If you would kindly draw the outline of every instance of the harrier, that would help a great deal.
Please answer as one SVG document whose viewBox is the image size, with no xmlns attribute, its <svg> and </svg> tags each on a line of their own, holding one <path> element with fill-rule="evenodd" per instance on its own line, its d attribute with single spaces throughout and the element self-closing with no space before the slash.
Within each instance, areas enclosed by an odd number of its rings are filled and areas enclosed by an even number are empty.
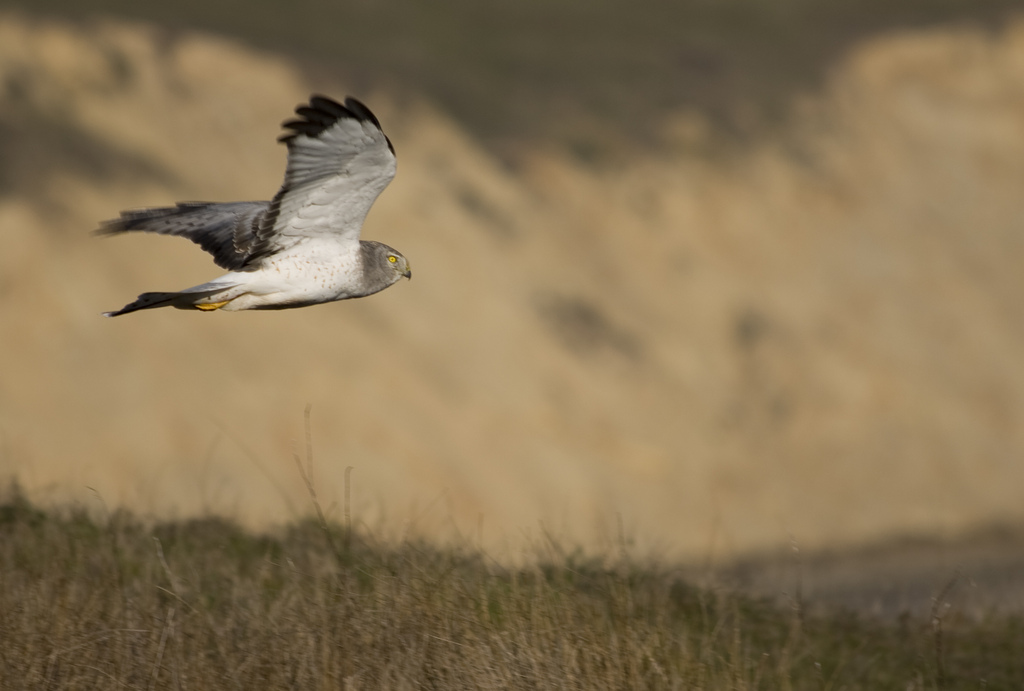
<svg viewBox="0 0 1024 691">
<path fill-rule="evenodd" d="M 209 282 L 176 292 L 147 292 L 118 311 L 103 313 L 109 317 L 160 307 L 209 311 L 218 310 L 287 309 L 370 295 L 391 286 L 402 277 L 411 278 L 409 263 L 401 253 L 382 243 L 360 240 L 361 227 L 371 206 L 396 173 L 394 150 L 371 110 L 354 98 L 346 98 L 344 105 L 324 96 L 315 95 L 294 111 L 299 117 L 282 124 L 289 131 L 278 139 L 289 148 L 284 182 L 272 201 L 219 203 L 191 202 L 174 206 L 121 212 L 120 218 L 102 223 L 98 233 L 111 234 L 138 231 L 185 237 L 213 255 L 216 264 L 230 272 Z"/>
</svg>

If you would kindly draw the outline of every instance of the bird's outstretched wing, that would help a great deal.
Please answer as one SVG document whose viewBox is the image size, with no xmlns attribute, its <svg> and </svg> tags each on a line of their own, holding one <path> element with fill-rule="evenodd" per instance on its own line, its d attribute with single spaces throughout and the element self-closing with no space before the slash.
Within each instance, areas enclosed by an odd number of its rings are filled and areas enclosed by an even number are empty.
<svg viewBox="0 0 1024 691">
<path fill-rule="evenodd" d="M 342 242 L 358 242 L 362 224 L 372 204 L 396 174 L 396 161 L 393 148 L 373 113 L 357 99 L 346 98 L 344 105 L 323 96 L 313 95 L 307 105 L 299 106 L 295 111 L 299 118 L 285 122 L 282 126 L 292 131 L 279 138 L 288 146 L 288 163 L 283 184 L 271 203 L 256 232 L 256 240 L 248 261 L 253 264 L 305 238 L 331 236 Z"/>
<path fill-rule="evenodd" d="M 228 270 L 240 270 L 246 267 L 253 250 L 257 243 L 257 232 L 270 207 L 270 203 L 265 201 L 223 203 L 194 202 L 180 203 L 173 207 L 141 209 L 122 212 L 118 219 L 102 222 L 98 232 L 102 234 L 114 234 L 137 231 L 184 237 L 199 245 L 213 256 L 216 264 Z"/>
</svg>

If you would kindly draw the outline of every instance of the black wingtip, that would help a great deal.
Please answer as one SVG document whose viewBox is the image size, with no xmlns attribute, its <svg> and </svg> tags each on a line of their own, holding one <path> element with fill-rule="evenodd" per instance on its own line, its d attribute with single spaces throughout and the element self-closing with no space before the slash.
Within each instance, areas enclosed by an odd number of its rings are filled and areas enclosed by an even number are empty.
<svg viewBox="0 0 1024 691">
<path fill-rule="evenodd" d="M 279 142 L 286 143 L 301 135 L 316 137 L 341 119 L 349 118 L 362 122 L 371 122 L 378 130 L 382 130 L 379 120 L 365 104 L 352 97 L 346 97 L 344 105 L 322 94 L 312 94 L 307 104 L 301 104 L 294 109 L 299 118 L 287 120 L 281 126 L 292 131 L 278 137 Z M 389 139 L 385 136 L 390 150 L 394 151 Z"/>
<path fill-rule="evenodd" d="M 346 97 L 345 102 L 345 106 L 348 111 L 355 115 L 355 117 L 361 121 L 371 121 L 378 129 L 382 129 L 379 121 L 369 108 L 360 101 L 352 97 Z"/>
</svg>

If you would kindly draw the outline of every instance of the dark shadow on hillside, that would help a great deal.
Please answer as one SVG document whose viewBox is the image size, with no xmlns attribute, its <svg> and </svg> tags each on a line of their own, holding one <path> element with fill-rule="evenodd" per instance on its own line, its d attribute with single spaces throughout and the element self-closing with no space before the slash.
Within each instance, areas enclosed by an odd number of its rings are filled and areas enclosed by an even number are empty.
<svg viewBox="0 0 1024 691">
<path fill-rule="evenodd" d="M 992 614 L 1017 615 L 1024 613 L 1024 527 L 991 526 L 955 539 L 946 540 L 925 536 L 900 538 L 858 548 L 839 551 L 802 551 L 795 547 L 787 552 L 748 558 L 712 569 L 709 580 L 719 585 L 755 596 L 765 596 L 813 611 L 843 609 L 888 619 L 904 616 L 927 617 L 936 599 L 941 595 L 944 605 L 962 616 L 980 619 Z"/>
<path fill-rule="evenodd" d="M 1020 5 L 1019 0 L 838 0 L 834 2 L 739 0 L 682 3 L 566 0 L 483 3 L 455 0 L 424 4 L 385 0 L 373 3 L 325 3 L 314 0 L 281 3 L 270 0 L 183 0 L 177 3 L 98 0 L 85 4 L 69 0 L 9 0 L 6 5 L 33 13 L 78 18 L 116 16 L 153 22 L 172 30 L 201 29 L 233 36 L 257 46 L 294 55 L 308 67 L 317 82 L 346 84 L 355 93 L 386 85 L 439 103 L 496 149 L 509 153 L 525 139 L 552 141 L 592 157 L 619 143 L 659 145 L 658 126 L 663 115 L 686 107 L 702 113 L 723 141 L 742 142 L 785 117 L 794 94 L 816 89 L 833 64 L 855 43 L 873 34 L 950 23 L 975 23 L 995 29 Z"/>
<path fill-rule="evenodd" d="M 40 113 L 27 108 L 13 107 L 0 114 L 0 197 L 26 196 L 46 199 L 47 204 L 42 207 L 57 213 L 65 212 L 62 199 L 51 190 L 49 184 L 55 173 L 114 183 L 145 180 L 168 184 L 176 181 L 172 173 L 147 158 L 118 148 L 116 143 L 99 139 L 57 114 Z"/>
</svg>

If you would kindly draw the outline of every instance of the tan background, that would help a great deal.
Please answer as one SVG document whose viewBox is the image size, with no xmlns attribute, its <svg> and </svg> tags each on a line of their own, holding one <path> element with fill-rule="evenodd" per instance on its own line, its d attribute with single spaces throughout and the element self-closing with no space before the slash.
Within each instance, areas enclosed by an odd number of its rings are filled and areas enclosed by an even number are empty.
<svg viewBox="0 0 1024 691">
<path fill-rule="evenodd" d="M 197 314 L 159 310 L 107 321 L 98 315 L 145 291 L 183 288 L 219 275 L 209 258 L 187 241 L 155 237 L 95 238 L 89 231 L 121 209 L 187 200 L 269 199 L 279 184 L 284 160 L 278 125 L 313 89 L 343 97 L 347 85 L 306 78 L 289 60 L 208 35 L 165 36 L 144 25 L 108 23 L 89 28 L 0 14 L 0 122 L 6 180 L 0 204 L 0 469 L 42 502 L 73 500 L 90 508 L 125 506 L 159 517 L 223 512 L 260 527 L 308 512 L 308 500 L 291 456 L 303 446 L 303 409 L 311 404 L 316 483 L 325 505 L 338 517 L 344 468 L 353 465 L 354 514 L 380 534 L 462 534 L 510 550 L 541 530 L 593 545 L 615 536 L 617 517 L 641 548 L 696 558 L 768 548 L 796 539 L 805 546 L 843 546 L 910 532 L 952 535 L 985 524 L 1024 521 L 1024 270 L 1024 20 L 992 33 L 957 27 L 886 35 L 857 45 L 819 90 L 796 98 L 783 131 L 726 156 L 694 156 L 710 129 L 703 115 L 681 111 L 661 124 L 671 147 L 594 169 L 544 146 L 522 152 L 512 171 L 429 102 L 384 91 L 357 94 L 376 111 L 399 153 L 399 175 L 371 213 L 364 236 L 394 245 L 411 259 L 416 276 L 373 298 L 282 313 Z"/>
</svg>

